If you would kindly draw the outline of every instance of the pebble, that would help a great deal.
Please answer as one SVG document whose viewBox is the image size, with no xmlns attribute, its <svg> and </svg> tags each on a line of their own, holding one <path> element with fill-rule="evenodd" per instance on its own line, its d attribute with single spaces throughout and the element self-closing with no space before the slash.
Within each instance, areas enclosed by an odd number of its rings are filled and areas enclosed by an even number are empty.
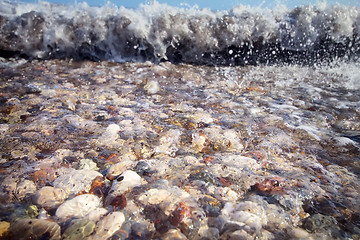
<svg viewBox="0 0 360 240">
<path fill-rule="evenodd" d="M 108 212 L 109 211 L 104 208 L 97 208 L 93 210 L 86 215 L 86 219 L 96 222 L 100 220 L 102 217 L 108 213 Z"/>
<path fill-rule="evenodd" d="M 5 238 L 8 233 L 8 231 L 10 227 L 10 223 L 5 221 L 1 221 L 0 224 L 0 239 Z"/>
<path fill-rule="evenodd" d="M 145 91 L 149 94 L 151 95 L 154 94 L 158 93 L 161 90 L 158 82 L 159 81 L 151 80 L 149 81 L 148 81 L 146 85 L 144 87 Z"/>
<path fill-rule="evenodd" d="M 119 137 L 118 133 L 121 129 L 119 125 L 115 124 L 110 124 L 106 129 L 104 133 L 98 138 L 98 141 L 100 145 L 110 145 L 114 144 L 114 140 L 115 142 Z"/>
<path fill-rule="evenodd" d="M 145 161 L 139 161 L 135 167 L 134 170 L 137 174 L 141 176 L 145 174 L 150 172 L 151 168 L 149 164 Z"/>
<path fill-rule="evenodd" d="M 94 170 L 96 171 L 100 169 L 98 168 L 96 163 L 90 159 L 81 159 L 79 165 L 79 170 Z"/>
<path fill-rule="evenodd" d="M 20 219 L 10 225 L 10 231 L 12 235 L 12 239 L 20 240 L 35 239 L 42 239 L 44 238 L 54 240 L 61 240 L 61 231 L 60 227 L 57 223 L 45 220 L 39 219 Z"/>
<path fill-rule="evenodd" d="M 180 230 L 176 229 L 171 229 L 165 233 L 162 237 L 161 239 L 164 240 L 187 240 L 188 238 L 183 234 L 182 234 Z"/>
<path fill-rule="evenodd" d="M 33 199 L 34 203 L 46 209 L 51 209 L 57 207 L 66 200 L 69 194 L 64 190 L 65 189 L 46 186 L 40 189 L 34 194 Z"/>
<path fill-rule="evenodd" d="M 32 195 L 36 190 L 36 186 L 34 182 L 30 180 L 24 180 L 19 183 L 18 183 L 16 188 L 15 195 L 19 201 L 20 200 L 21 200 Z"/>
<path fill-rule="evenodd" d="M 310 234 L 304 229 L 297 227 L 295 227 L 291 229 L 288 231 L 288 235 L 289 233 L 290 237 L 292 237 L 296 239 L 306 239 L 308 238 Z"/>
<path fill-rule="evenodd" d="M 125 192 L 129 191 L 133 188 L 141 185 L 142 183 L 142 178 L 135 172 L 131 170 L 127 170 L 124 172 L 118 177 L 114 180 L 108 196 L 106 200 L 107 203 L 109 204 L 115 197 L 125 193 Z"/>
<path fill-rule="evenodd" d="M 83 239 L 86 237 L 87 237 L 93 233 L 95 228 L 95 222 L 89 220 L 83 219 L 84 220 L 79 220 L 74 222 L 71 226 L 66 229 L 62 236 L 62 239 L 65 240 L 76 240 Z"/>
<path fill-rule="evenodd" d="M 77 218 L 82 218 L 84 217 L 92 211 L 101 206 L 101 199 L 98 197 L 94 195 L 90 194 L 83 194 L 85 195 L 80 195 L 64 202 L 64 203 L 59 206 L 56 212 L 56 216 L 61 219 L 64 220 L 74 217 Z"/>
<path fill-rule="evenodd" d="M 109 180 L 113 180 L 128 169 L 133 167 L 134 164 L 133 161 L 127 160 L 121 160 L 121 161 L 110 166 L 108 170 L 107 171 L 106 176 Z"/>
<path fill-rule="evenodd" d="M 237 211 L 232 215 L 231 220 L 236 222 L 243 223 L 250 228 L 248 228 L 248 232 L 249 230 L 253 235 L 253 231 L 257 232 L 258 234 L 262 227 L 261 221 L 262 223 L 262 219 L 258 216 L 252 213 L 244 211 Z"/>
<path fill-rule="evenodd" d="M 165 215 L 170 215 L 172 211 L 178 203 L 182 201 L 186 201 L 187 199 L 191 198 L 190 194 L 186 192 L 175 186 L 170 188 L 164 189 L 160 189 L 154 188 L 150 189 L 139 196 L 139 201 L 144 204 L 149 205 L 157 205 L 167 214 Z"/>
<path fill-rule="evenodd" d="M 1 202 L 6 202 L 11 201 L 14 196 L 16 189 L 17 185 L 16 180 L 15 178 L 11 176 L 7 176 L 1 181 L 0 190 L 0 198 Z"/>
<path fill-rule="evenodd" d="M 57 188 L 61 188 L 68 192 L 69 192 L 70 195 L 74 195 L 78 193 L 83 191 L 86 192 L 90 190 L 91 186 L 92 183 L 95 178 L 99 176 L 102 177 L 102 176 L 103 175 L 96 171 L 92 170 L 75 170 L 63 175 L 59 177 L 53 182 L 53 186 Z"/>
<path fill-rule="evenodd" d="M 172 129 L 168 131 L 160 138 L 160 145 L 159 145 L 155 148 L 155 152 L 161 154 L 161 153 L 164 154 L 171 156 L 175 156 L 175 154 L 178 150 L 178 145 L 180 141 L 180 139 L 181 131 L 177 129 Z"/>
<path fill-rule="evenodd" d="M 338 234 L 338 232 L 340 229 L 336 220 L 334 217 L 320 214 L 314 214 L 304 220 L 304 224 L 303 225 L 305 229 L 311 232 L 320 232 L 324 230 L 328 230 L 330 229 L 334 234 Z"/>
<path fill-rule="evenodd" d="M 198 231 L 199 236 L 204 239 L 215 240 L 217 240 L 219 238 L 219 234 L 220 234 L 218 229 L 216 228 L 209 227 L 205 225 L 205 226 L 200 227 Z"/>
<path fill-rule="evenodd" d="M 95 234 L 89 237 L 88 240 L 108 239 L 110 237 L 117 231 L 120 230 L 122 225 L 125 221 L 125 217 L 123 213 L 121 212 L 113 212 L 106 216 L 96 224 Z"/>
<path fill-rule="evenodd" d="M 220 215 L 221 214 L 222 204 L 215 198 L 211 196 L 207 195 L 200 199 L 199 200 L 206 214 L 206 216 L 211 217 L 216 217 Z"/>
<path fill-rule="evenodd" d="M 253 240 L 254 238 L 254 237 L 248 234 L 245 230 L 241 229 L 242 230 L 237 230 L 231 233 L 226 236 L 226 239 L 231 240 Z"/>
</svg>

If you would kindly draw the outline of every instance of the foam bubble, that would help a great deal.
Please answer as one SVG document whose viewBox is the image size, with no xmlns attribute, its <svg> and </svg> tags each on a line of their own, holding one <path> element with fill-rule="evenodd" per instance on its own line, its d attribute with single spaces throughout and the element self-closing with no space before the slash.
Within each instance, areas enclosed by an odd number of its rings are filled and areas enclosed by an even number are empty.
<svg viewBox="0 0 360 240">
<path fill-rule="evenodd" d="M 281 5 L 272 9 L 239 5 L 228 11 L 214 11 L 192 7 L 184 8 L 174 7 L 156 2 L 150 5 L 141 5 L 136 9 L 128 9 L 110 4 L 100 7 L 90 7 L 85 2 L 74 6 L 53 4 L 42 1 L 36 4 L 19 4 L 2 0 L 0 15 L 0 49 L 11 55 L 22 54 L 32 58 L 71 58 L 97 60 L 128 61 L 148 61 L 159 62 L 165 60 L 201 64 L 251 64 L 289 62 L 294 63 L 312 63 L 326 60 L 358 58 L 359 52 L 360 15 L 358 8 L 339 5 L 329 6 L 323 3 L 317 5 L 303 6 L 291 10 Z"/>
</svg>

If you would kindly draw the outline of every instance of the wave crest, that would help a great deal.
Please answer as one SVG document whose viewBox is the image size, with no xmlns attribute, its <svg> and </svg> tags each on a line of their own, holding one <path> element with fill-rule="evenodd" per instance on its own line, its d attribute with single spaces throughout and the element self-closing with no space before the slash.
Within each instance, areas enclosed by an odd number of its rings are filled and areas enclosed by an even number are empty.
<svg viewBox="0 0 360 240">
<path fill-rule="evenodd" d="M 266 9 L 238 6 L 228 11 L 220 11 L 214 12 L 207 9 L 187 8 L 177 8 L 155 2 L 153 5 L 142 5 L 137 9 L 129 9 L 108 5 L 101 7 L 90 7 L 84 3 L 76 6 L 58 5 L 42 2 L 38 4 L 17 4 L 0 1 L 0 48 L 2 55 L 20 55 L 39 59 L 60 58 L 121 61 L 148 61 L 159 62 L 164 60 L 197 64 L 251 64 L 288 62 L 293 63 L 313 63 L 338 59 L 357 59 L 359 55 L 360 12 L 358 8 L 339 5 L 331 6 L 324 4 L 313 6 L 303 6 L 290 10 L 283 7 Z"/>
</svg>

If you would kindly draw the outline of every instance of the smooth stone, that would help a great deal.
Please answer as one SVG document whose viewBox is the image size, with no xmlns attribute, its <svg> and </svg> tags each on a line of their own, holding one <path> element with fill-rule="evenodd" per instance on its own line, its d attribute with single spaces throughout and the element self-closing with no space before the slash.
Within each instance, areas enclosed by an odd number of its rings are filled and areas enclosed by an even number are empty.
<svg viewBox="0 0 360 240">
<path fill-rule="evenodd" d="M 89 240 L 91 239 L 95 240 L 100 239 L 107 239 L 112 236 L 115 232 L 121 229 L 121 227 L 125 221 L 125 217 L 123 213 L 121 212 L 112 212 L 97 223 L 95 231 L 95 235 L 93 235 L 88 238 Z"/>
<path fill-rule="evenodd" d="M 243 223 L 247 226 L 256 230 L 256 231 L 260 231 L 262 227 L 262 219 L 258 216 L 252 213 L 245 211 L 237 211 L 232 215 L 231 220 L 238 222 Z"/>
<path fill-rule="evenodd" d="M 3 222 L 0 222 L 0 240 L 1 238 L 1 237 L 5 237 L 7 234 L 10 227 L 10 223 L 5 221 L 1 221 Z"/>
<path fill-rule="evenodd" d="M 86 215 L 86 219 L 96 222 L 100 220 L 102 217 L 108 213 L 108 212 L 109 211 L 104 208 L 96 208 L 96 209 L 90 212 Z"/>
<path fill-rule="evenodd" d="M 89 220 L 84 219 L 82 220 L 76 221 L 75 223 L 66 229 L 62 236 L 62 239 L 65 240 L 76 240 L 83 239 L 93 233 L 95 228 L 95 224 L 94 222 Z"/>
<path fill-rule="evenodd" d="M 198 231 L 198 233 L 202 238 L 211 240 L 215 240 L 219 238 L 219 230 L 217 228 L 213 228 L 206 226 L 202 226 Z"/>
<path fill-rule="evenodd" d="M 151 168 L 149 164 L 145 161 L 139 161 L 136 166 L 135 165 L 134 171 L 141 176 L 142 175 L 145 173 L 146 173 L 150 172 Z"/>
<path fill-rule="evenodd" d="M 167 131 L 160 139 L 160 145 L 155 148 L 155 152 L 161 154 L 165 154 L 171 156 L 175 156 L 175 155 L 178 150 L 178 146 L 180 142 L 180 137 L 182 133 L 180 130 L 176 129 L 174 129 Z"/>
<path fill-rule="evenodd" d="M 109 180 L 113 180 L 128 169 L 133 167 L 134 164 L 133 161 L 127 160 L 122 160 L 122 161 L 112 165 L 107 171 L 106 176 Z"/>
<path fill-rule="evenodd" d="M 177 187 L 171 187 L 173 188 L 159 189 L 156 188 L 150 189 L 139 196 L 139 200 L 142 204 L 151 205 L 157 205 L 168 215 L 170 215 L 176 204 L 180 202 L 190 198 L 191 196 L 190 194 Z"/>
<path fill-rule="evenodd" d="M 15 178 L 11 176 L 7 176 L 1 181 L 0 186 L 0 202 L 7 202 L 11 201 L 15 194 L 17 185 L 16 178 Z"/>
<path fill-rule="evenodd" d="M 45 220 L 50 218 L 50 216 L 44 208 L 43 208 L 39 210 L 39 213 L 37 217 L 39 219 Z"/>
<path fill-rule="evenodd" d="M 65 202 L 61 205 L 59 207 L 56 212 L 56 216 L 61 219 L 66 219 L 72 217 L 76 218 L 80 218 L 84 217 L 92 211 L 101 206 L 101 199 L 95 195 L 89 194 L 83 194 L 85 195 L 80 195 L 72 199 Z"/>
<path fill-rule="evenodd" d="M 65 190 L 70 193 L 70 195 L 76 194 L 80 192 L 85 191 L 86 192 L 90 190 L 91 186 L 92 183 L 95 178 L 99 176 L 102 177 L 102 174 L 96 171 L 92 170 L 75 170 L 63 175 L 59 177 L 53 182 L 53 186 L 57 188 L 61 188 Z"/>
<path fill-rule="evenodd" d="M 254 237 L 248 234 L 245 230 L 241 229 L 242 230 L 238 230 L 231 233 L 226 236 L 226 239 L 231 240 L 253 240 L 254 238 Z"/>
<path fill-rule="evenodd" d="M 307 238 L 309 237 L 309 233 L 304 229 L 295 227 L 291 229 L 288 232 L 288 234 L 292 237 L 298 239 L 302 239 Z"/>
<path fill-rule="evenodd" d="M 81 159 L 79 165 L 79 170 L 94 170 L 96 171 L 100 169 L 98 168 L 96 163 L 90 159 Z"/>
<path fill-rule="evenodd" d="M 38 216 L 39 214 L 39 213 L 38 209 L 36 205 L 32 205 L 28 206 L 25 210 L 25 213 L 28 218 L 34 218 Z"/>
<path fill-rule="evenodd" d="M 18 183 L 16 188 L 15 195 L 19 201 L 33 194 L 36 190 L 36 186 L 34 182 L 29 180 L 24 180 L 19 183 Z"/>
<path fill-rule="evenodd" d="M 125 192 L 130 190 L 135 187 L 140 186 L 142 183 L 142 178 L 135 172 L 131 170 L 127 170 L 124 172 L 118 177 L 114 180 L 111 188 L 109 193 L 112 195 L 119 195 L 125 193 Z"/>
<path fill-rule="evenodd" d="M 61 240 L 61 231 L 60 227 L 57 223 L 46 220 L 38 219 L 20 219 L 11 225 L 10 230 L 12 234 L 12 239 L 20 240 L 37 239 L 42 239 Z"/>
<path fill-rule="evenodd" d="M 68 196 L 68 194 L 64 189 L 60 188 L 56 188 L 48 186 L 45 186 L 37 191 L 34 196 L 33 199 L 34 203 L 41 206 L 42 207 L 47 209 L 51 209 L 56 207 L 63 203 Z"/>
<path fill-rule="evenodd" d="M 210 227 L 214 227 L 218 229 L 220 232 L 225 224 L 225 220 L 221 217 L 209 217 L 207 220 L 208 226 Z"/>
<path fill-rule="evenodd" d="M 305 219 L 304 224 L 304 228 L 309 231 L 311 232 L 315 232 L 320 231 L 323 229 L 327 229 L 338 230 L 339 228 L 337 224 L 337 222 L 335 218 L 331 216 L 328 216 L 320 214 L 315 214 Z"/>
<path fill-rule="evenodd" d="M 183 233 L 182 234 L 180 230 L 175 229 L 171 229 L 165 233 L 161 239 L 164 240 L 186 240 L 188 239 Z"/>
<path fill-rule="evenodd" d="M 112 145 L 119 137 L 118 133 L 121 129 L 119 125 L 115 124 L 110 124 L 106 129 L 104 133 L 100 136 L 98 140 L 100 144 L 105 145 Z"/>
<path fill-rule="evenodd" d="M 151 81 L 148 81 L 146 85 L 144 87 L 145 91 L 149 94 L 151 95 L 154 94 L 158 93 L 161 89 L 160 88 L 158 81 L 154 80 L 149 80 Z"/>
</svg>

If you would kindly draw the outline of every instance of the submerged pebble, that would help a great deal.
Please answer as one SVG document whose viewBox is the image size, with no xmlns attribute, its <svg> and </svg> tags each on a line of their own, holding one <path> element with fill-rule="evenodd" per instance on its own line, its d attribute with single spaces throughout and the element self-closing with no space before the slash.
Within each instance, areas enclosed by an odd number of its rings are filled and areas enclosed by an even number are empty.
<svg viewBox="0 0 360 240">
<path fill-rule="evenodd" d="M 47 209 L 51 209 L 57 207 L 66 200 L 69 194 L 63 189 L 61 188 L 56 188 L 48 186 L 44 186 L 46 187 L 43 187 L 37 191 L 36 192 L 33 197 L 34 203 L 41 206 L 42 207 Z"/>
<path fill-rule="evenodd" d="M 57 223 L 45 220 L 37 219 L 20 219 L 11 224 L 10 230 L 12 238 L 21 240 L 30 239 L 39 239 L 44 238 L 56 240 L 61 240 L 61 231 L 60 227 Z"/>
<path fill-rule="evenodd" d="M 333 74 L 332 68 L 311 68 L 303 66 L 214 67 L 167 63 L 124 63 L 57 60 L 39 61 L 34 60 L 17 65 L 0 65 L 0 191 L 0 235 L 8 237 L 14 235 L 16 239 L 268 239 L 286 238 L 301 239 L 358 239 L 359 199 L 359 143 L 356 138 L 358 127 L 358 87 L 345 85 L 348 71 L 341 71 L 343 75 Z M 344 64 L 356 72 L 358 67 Z M 128 24 L 123 18 L 120 26 Z"/>
<path fill-rule="evenodd" d="M 92 234 L 95 228 L 95 224 L 93 221 L 87 220 L 80 220 L 73 223 L 72 223 L 70 227 L 66 228 L 65 232 L 62 235 L 62 239 L 65 240 L 74 240 L 83 239 L 87 237 L 91 234 Z"/>
<path fill-rule="evenodd" d="M 89 240 L 92 239 L 96 240 L 97 239 L 107 239 L 113 235 L 116 231 L 120 230 L 122 225 L 125 221 L 125 217 L 123 213 L 121 212 L 112 212 L 106 216 L 96 224 L 95 233 L 95 234 L 89 237 Z"/>
<path fill-rule="evenodd" d="M 80 218 L 84 217 L 91 212 L 101 206 L 101 199 L 98 197 L 94 195 L 90 194 L 83 194 L 85 195 L 80 195 L 71 199 L 66 201 L 57 208 L 56 212 L 56 216 L 62 220 L 65 220 L 69 218 Z"/>
<path fill-rule="evenodd" d="M 53 182 L 53 186 L 57 188 L 61 188 L 68 192 L 70 193 L 68 194 L 76 194 L 83 191 L 85 192 L 89 191 L 93 180 L 97 177 L 102 176 L 99 172 L 92 170 L 75 170 L 63 175 L 59 177 Z"/>
</svg>

